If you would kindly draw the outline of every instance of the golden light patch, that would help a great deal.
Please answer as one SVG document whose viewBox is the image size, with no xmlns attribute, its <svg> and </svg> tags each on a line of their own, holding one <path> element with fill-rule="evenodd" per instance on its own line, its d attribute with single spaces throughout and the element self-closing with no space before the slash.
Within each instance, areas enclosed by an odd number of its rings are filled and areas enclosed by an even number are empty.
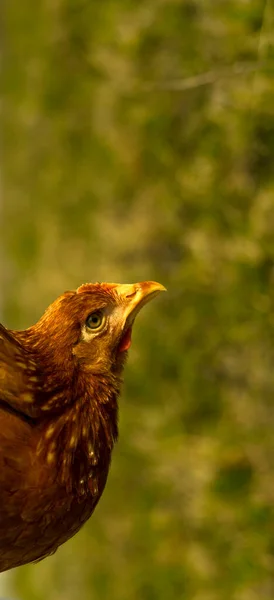
<svg viewBox="0 0 274 600">
<path fill-rule="evenodd" d="M 47 464 L 49 465 L 54 463 L 55 461 L 55 453 L 53 452 L 49 452 L 47 455 Z"/>
<path fill-rule="evenodd" d="M 93 466 L 96 466 L 98 462 L 98 459 L 96 455 L 95 454 L 94 450 L 89 450 L 88 453 L 88 457 L 90 461 Z"/>
<path fill-rule="evenodd" d="M 30 403 L 34 402 L 34 398 L 32 394 L 28 392 L 24 392 L 22 395 L 22 398 L 24 402 Z"/>
<path fill-rule="evenodd" d="M 93 454 L 91 455 L 89 455 L 90 461 L 91 459 L 91 463 L 94 467 L 95 466 L 98 464 L 98 457 L 93 451 Z"/>
<path fill-rule="evenodd" d="M 69 446 L 71 448 L 75 446 L 76 444 L 76 436 L 72 435 L 70 439 Z"/>
<path fill-rule="evenodd" d="M 46 431 L 45 434 L 45 438 L 48 439 L 53 435 L 55 430 L 55 426 L 54 425 L 50 425 Z"/>
<path fill-rule="evenodd" d="M 91 459 L 94 455 L 94 450 L 92 445 L 90 441 L 88 444 L 88 455 Z"/>
<path fill-rule="evenodd" d="M 26 369 L 26 367 L 25 363 L 20 360 L 17 359 L 17 366 L 22 368 L 25 369 Z"/>
<path fill-rule="evenodd" d="M 97 496 L 98 494 L 98 486 L 97 481 L 89 477 L 88 486 L 90 491 L 93 496 Z"/>
</svg>

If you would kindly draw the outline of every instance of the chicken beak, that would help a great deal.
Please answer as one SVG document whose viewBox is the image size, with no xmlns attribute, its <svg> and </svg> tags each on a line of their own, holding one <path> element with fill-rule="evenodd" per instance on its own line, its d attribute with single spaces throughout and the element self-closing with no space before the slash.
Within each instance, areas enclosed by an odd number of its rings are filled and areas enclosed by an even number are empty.
<svg viewBox="0 0 274 600">
<path fill-rule="evenodd" d="M 134 284 L 119 284 L 116 288 L 116 292 L 123 305 L 123 315 L 126 323 L 131 326 L 137 314 L 143 306 L 155 297 L 162 291 L 166 291 L 166 288 L 160 283 L 152 281 L 147 281 Z"/>
</svg>

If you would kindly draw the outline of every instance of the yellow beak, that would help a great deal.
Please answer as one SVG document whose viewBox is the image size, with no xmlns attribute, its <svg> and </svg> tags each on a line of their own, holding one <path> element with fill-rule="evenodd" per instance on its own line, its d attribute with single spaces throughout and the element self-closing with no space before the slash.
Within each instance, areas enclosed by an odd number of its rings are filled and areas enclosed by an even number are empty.
<svg viewBox="0 0 274 600">
<path fill-rule="evenodd" d="M 115 290 L 124 306 L 124 313 L 125 321 L 128 320 L 130 325 L 134 320 L 140 309 L 162 291 L 166 291 L 166 288 L 160 283 L 152 281 L 146 281 L 134 284 L 118 284 Z"/>
</svg>

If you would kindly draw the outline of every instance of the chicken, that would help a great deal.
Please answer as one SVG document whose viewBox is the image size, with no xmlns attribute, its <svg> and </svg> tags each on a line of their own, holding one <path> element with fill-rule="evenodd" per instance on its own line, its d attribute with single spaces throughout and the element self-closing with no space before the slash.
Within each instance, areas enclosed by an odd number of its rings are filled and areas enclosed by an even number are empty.
<svg viewBox="0 0 274 600">
<path fill-rule="evenodd" d="M 76 533 L 91 515 L 104 489 L 108 474 L 113 446 L 118 437 L 117 418 L 117 400 L 120 392 L 122 373 L 131 339 L 131 329 L 139 309 L 165 288 L 161 284 L 149 281 L 135 284 L 86 284 L 71 292 L 66 292 L 50 305 L 37 324 L 23 331 L 8 330 L 1 326 L 0 331 L 0 571 L 41 559 L 55 552 L 58 547 Z"/>
</svg>

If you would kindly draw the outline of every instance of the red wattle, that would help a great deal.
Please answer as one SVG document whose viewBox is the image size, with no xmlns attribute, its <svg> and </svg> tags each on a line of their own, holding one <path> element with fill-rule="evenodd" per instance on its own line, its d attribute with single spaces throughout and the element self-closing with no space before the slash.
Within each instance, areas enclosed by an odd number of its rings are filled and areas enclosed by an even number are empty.
<svg viewBox="0 0 274 600">
<path fill-rule="evenodd" d="M 132 329 L 130 328 L 128 328 L 123 336 L 119 345 L 119 352 L 123 352 L 128 350 L 131 344 L 131 335 Z"/>
</svg>

